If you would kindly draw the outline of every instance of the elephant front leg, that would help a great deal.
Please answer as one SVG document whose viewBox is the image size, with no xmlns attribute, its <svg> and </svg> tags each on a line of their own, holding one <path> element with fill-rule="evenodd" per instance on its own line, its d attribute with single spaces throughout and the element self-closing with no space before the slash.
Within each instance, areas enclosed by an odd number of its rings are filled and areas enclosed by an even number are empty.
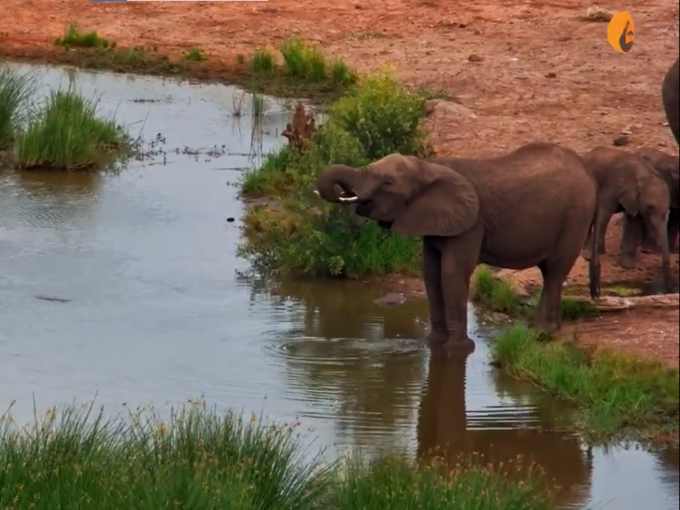
<svg viewBox="0 0 680 510">
<path fill-rule="evenodd" d="M 480 232 L 467 232 L 459 237 L 446 240 L 445 245 L 441 251 L 441 282 L 445 303 L 447 335 L 447 346 L 469 348 L 475 345 L 468 335 L 467 308 L 470 278 L 478 262 L 482 236 Z"/>
<path fill-rule="evenodd" d="M 423 248 L 422 271 L 430 313 L 430 332 L 428 335 L 427 340 L 430 345 L 445 344 L 448 338 L 448 332 L 447 328 L 444 296 L 442 290 L 441 263 L 441 258 L 439 250 L 433 246 L 431 241 L 424 237 L 423 242 Z"/>
</svg>

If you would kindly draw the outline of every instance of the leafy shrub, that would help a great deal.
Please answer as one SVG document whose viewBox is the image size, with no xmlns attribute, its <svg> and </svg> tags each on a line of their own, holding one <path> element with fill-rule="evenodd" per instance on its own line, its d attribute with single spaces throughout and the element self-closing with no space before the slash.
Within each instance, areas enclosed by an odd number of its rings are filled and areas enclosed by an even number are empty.
<svg viewBox="0 0 680 510">
<path fill-rule="evenodd" d="M 428 148 L 419 123 L 424 115 L 424 98 L 402 87 L 390 74 L 384 72 L 366 78 L 330 107 L 329 120 L 316 131 L 309 151 L 299 153 L 288 146 L 270 155 L 260 168 L 245 173 L 240 191 L 244 197 L 265 197 L 278 201 L 278 207 L 255 207 L 250 209 L 245 219 L 246 243 L 239 248 L 239 253 L 264 270 L 313 276 L 334 275 L 353 276 L 416 271 L 419 265 L 420 244 L 417 240 L 402 238 L 380 228 L 373 222 L 361 222 L 349 209 L 322 201 L 311 192 L 319 173 L 330 164 L 339 163 L 360 167 L 394 152 L 426 156 Z"/>
</svg>

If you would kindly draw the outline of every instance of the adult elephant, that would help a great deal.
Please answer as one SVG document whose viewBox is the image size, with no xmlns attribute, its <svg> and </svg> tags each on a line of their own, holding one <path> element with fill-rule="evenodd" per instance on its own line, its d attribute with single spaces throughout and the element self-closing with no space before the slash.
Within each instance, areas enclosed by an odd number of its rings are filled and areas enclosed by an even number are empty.
<svg viewBox="0 0 680 510">
<path fill-rule="evenodd" d="M 667 72 L 662 83 L 662 99 L 667 119 L 672 132 L 676 140 L 680 145 L 680 101 L 679 97 L 680 93 L 679 62 L 680 58 L 676 60 Z"/>
<path fill-rule="evenodd" d="M 623 268 L 634 268 L 638 248 L 641 244 L 645 227 L 660 241 L 662 252 L 662 265 L 664 284 L 667 290 L 671 290 L 670 260 L 667 229 L 667 222 L 670 205 L 670 194 L 666 183 L 656 172 L 652 164 L 639 154 L 607 147 L 597 147 L 583 157 L 586 167 L 596 177 L 598 188 L 598 226 L 593 231 L 598 233 L 594 242 L 586 241 L 583 257 L 589 259 L 592 253 L 591 247 L 597 246 L 598 253 L 602 254 L 606 252 L 605 243 L 606 230 L 613 214 L 624 212 L 624 226 L 618 262 Z"/>
<path fill-rule="evenodd" d="M 587 172 L 579 155 L 572 150 L 548 143 L 531 143 L 501 157 L 486 159 L 440 158 L 430 161 L 394 153 L 359 170 L 343 165 L 332 165 L 319 174 L 316 191 L 326 201 L 356 205 L 355 213 L 373 220 L 399 235 L 423 237 L 423 277 L 430 309 L 430 343 L 458 346 L 472 343 L 467 334 L 467 304 L 471 274 L 479 263 L 517 270 L 537 266 L 541 269 L 544 284 L 533 326 L 550 331 L 560 330 L 562 285 L 577 258 L 597 211 L 596 182 Z M 593 297 L 599 296 L 599 264 L 596 257 L 591 257 L 590 292 Z"/>
</svg>

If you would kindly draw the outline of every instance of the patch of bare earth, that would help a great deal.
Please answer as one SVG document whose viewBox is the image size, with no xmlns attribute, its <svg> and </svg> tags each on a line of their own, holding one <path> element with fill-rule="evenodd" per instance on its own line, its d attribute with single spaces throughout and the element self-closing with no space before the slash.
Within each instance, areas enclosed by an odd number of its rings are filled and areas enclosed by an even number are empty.
<svg viewBox="0 0 680 510">
<path fill-rule="evenodd" d="M 77 20 L 84 30 L 93 30 L 122 47 L 153 46 L 174 57 L 191 47 L 199 47 L 208 53 L 215 76 L 225 76 L 224 69 L 234 62 L 237 54 L 247 54 L 260 45 L 277 45 L 294 34 L 320 43 L 329 54 L 343 56 L 361 71 L 373 70 L 388 61 L 403 82 L 449 92 L 456 104 L 433 114 L 428 122 L 432 142 L 438 153 L 474 157 L 491 156 L 531 141 L 554 141 L 583 152 L 597 145 L 610 145 L 613 138 L 626 133 L 631 147 L 652 146 L 677 154 L 677 147 L 666 124 L 660 98 L 660 86 L 663 75 L 678 53 L 678 3 L 654 0 L 631 7 L 637 39 L 631 54 L 617 54 L 606 42 L 606 23 L 583 20 L 591 2 L 582 0 L 542 1 L 383 0 L 336 2 L 328 0 L 271 0 L 264 5 L 244 2 L 142 3 L 103 3 L 84 0 L 4 0 L 0 54 L 13 58 L 49 59 L 49 54 L 63 49 L 53 47 L 53 39 L 61 35 L 68 20 Z M 646 311 L 641 310 L 607 315 L 596 322 L 579 325 L 583 342 L 591 341 L 678 364 L 678 310 Z M 626 271 L 618 267 L 610 255 L 603 257 L 604 282 L 659 280 L 659 255 L 642 255 L 637 270 Z M 410 297 L 424 297 L 421 281 L 393 276 L 385 279 L 388 288 L 402 291 Z M 586 283 L 586 262 L 579 259 L 569 278 L 569 283 Z M 611 255 L 616 253 L 619 228 L 612 223 L 608 237 Z M 513 273 L 514 280 L 536 284 L 536 271 Z M 598 2 L 600 8 L 614 13 L 623 7 L 617 1 Z M 673 257 L 674 274 L 677 282 L 678 257 Z"/>
</svg>

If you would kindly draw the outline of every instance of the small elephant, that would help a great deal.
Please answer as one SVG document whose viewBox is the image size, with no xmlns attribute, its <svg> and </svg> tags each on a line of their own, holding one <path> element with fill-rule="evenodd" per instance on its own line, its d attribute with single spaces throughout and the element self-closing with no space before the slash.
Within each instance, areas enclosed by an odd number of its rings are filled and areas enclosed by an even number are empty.
<svg viewBox="0 0 680 510">
<path fill-rule="evenodd" d="M 673 156 L 662 151 L 652 148 L 642 148 L 636 152 L 652 164 L 657 173 L 667 184 L 670 194 L 670 208 L 667 229 L 669 248 L 670 253 L 677 253 L 678 249 L 677 240 L 680 228 L 680 160 L 677 156 Z M 658 253 L 659 247 L 657 240 L 653 234 L 649 229 L 645 229 L 645 234 L 642 244 L 642 251 L 645 253 Z"/>
<path fill-rule="evenodd" d="M 671 130 L 678 144 L 680 144 L 680 101 L 679 97 L 680 93 L 679 86 L 680 81 L 679 72 L 679 59 L 676 59 L 665 75 L 662 84 L 662 99 L 667 119 Z"/>
<path fill-rule="evenodd" d="M 670 194 L 666 183 L 657 173 L 651 163 L 638 154 L 607 147 L 597 147 L 583 157 L 587 168 L 595 176 L 598 186 L 598 227 L 592 231 L 598 231 L 596 242 L 587 239 L 583 254 L 587 260 L 592 254 L 592 247 L 597 246 L 597 251 L 601 254 L 606 253 L 605 244 L 606 229 L 613 214 L 623 212 L 625 216 L 624 228 L 618 262 L 623 268 L 634 268 L 637 249 L 642 241 L 643 229 L 647 227 L 660 242 L 662 247 L 662 265 L 665 287 L 670 290 L 670 262 L 667 231 L 667 222 L 670 205 Z"/>
<path fill-rule="evenodd" d="M 430 343 L 461 347 L 471 343 L 467 330 L 467 306 L 470 278 L 478 263 L 519 270 L 538 265 L 543 277 L 543 288 L 533 326 L 556 332 L 561 326 L 561 299 L 563 283 L 578 257 L 590 227 L 596 225 L 597 201 L 596 183 L 586 170 L 579 155 L 569 149 L 546 143 L 531 143 L 503 156 L 490 159 L 437 158 L 431 161 L 395 153 L 360 169 L 336 164 L 325 169 L 318 177 L 316 193 L 329 202 L 356 205 L 356 214 L 369 218 L 399 235 L 423 237 L 422 271 L 430 310 Z M 594 256 L 591 260 L 591 297 L 599 296 L 599 260 Z"/>
</svg>

